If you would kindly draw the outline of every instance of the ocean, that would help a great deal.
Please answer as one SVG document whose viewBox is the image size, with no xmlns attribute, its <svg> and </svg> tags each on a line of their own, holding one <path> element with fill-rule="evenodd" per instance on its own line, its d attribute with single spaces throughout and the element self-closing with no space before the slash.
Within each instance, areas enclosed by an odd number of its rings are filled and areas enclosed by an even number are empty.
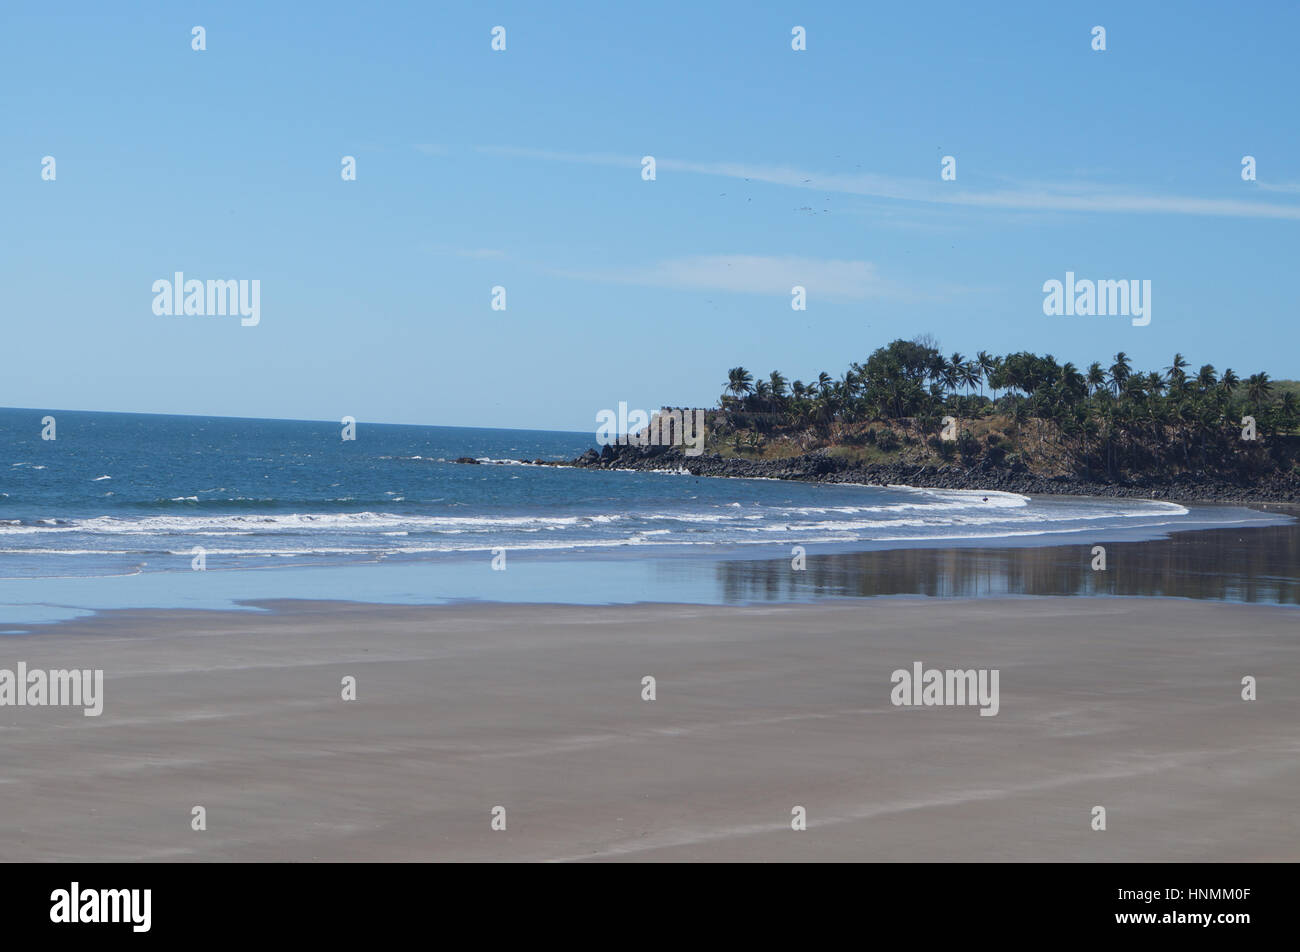
<svg viewBox="0 0 1300 952">
<path fill-rule="evenodd" d="M 923 547 L 1079 545 L 1156 538 L 1180 529 L 1279 525 L 1289 518 L 1238 507 L 1193 507 L 1153 500 L 1021 496 L 1014 494 L 691 477 L 687 474 L 595 471 L 522 464 L 518 460 L 567 461 L 594 445 L 594 434 L 356 423 L 355 440 L 343 440 L 341 423 L 88 412 L 0 409 L 0 582 L 56 580 L 62 587 L 41 586 L 43 604 L 61 604 L 58 592 L 76 592 L 75 581 L 165 575 L 174 589 L 200 565 L 208 573 L 259 569 L 256 583 L 226 584 L 224 596 L 273 597 L 283 583 L 287 596 L 299 597 L 298 570 L 400 565 L 473 579 L 461 593 L 451 581 L 439 590 L 439 598 L 526 597 L 529 592 L 480 577 L 503 552 L 507 565 L 547 563 L 562 582 L 530 597 L 564 596 L 564 564 L 660 563 L 656 578 L 681 574 L 661 567 L 711 560 L 791 559 L 797 545 L 809 556 Z M 358 598 L 333 573 L 315 575 L 307 589 Z M 654 600 L 659 583 L 649 583 L 612 600 Z M 30 585 L 19 597 L 9 585 L 9 604 L 32 604 Z M 55 418 L 54 439 L 42 439 L 46 415 Z M 576 578 L 568 589 L 586 591 L 589 578 Z M 460 456 L 479 459 L 479 466 L 455 462 Z"/>
</svg>

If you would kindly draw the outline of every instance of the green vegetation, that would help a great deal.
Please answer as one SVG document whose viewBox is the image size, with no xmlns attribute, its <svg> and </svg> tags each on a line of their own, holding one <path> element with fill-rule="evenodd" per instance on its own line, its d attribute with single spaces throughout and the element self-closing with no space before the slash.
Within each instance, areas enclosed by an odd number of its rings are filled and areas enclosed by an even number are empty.
<svg viewBox="0 0 1300 952">
<path fill-rule="evenodd" d="M 1084 368 L 1027 352 L 945 357 L 931 339 L 895 340 L 835 378 L 824 372 L 808 384 L 774 371 L 761 380 L 742 367 L 732 368 L 710 427 L 710 449 L 728 455 L 774 458 L 824 450 L 863 462 L 907 461 L 1017 466 L 1044 473 L 1071 473 L 1110 480 L 1137 473 L 1154 475 L 1185 471 L 1210 471 L 1245 477 L 1291 469 L 1298 442 L 1292 435 L 1300 422 L 1300 382 L 1271 380 L 1264 372 L 1241 378 L 1230 368 L 1221 373 L 1209 363 L 1194 370 L 1180 353 L 1162 371 L 1137 371 L 1124 352 Z M 940 440 L 943 417 L 957 420 L 957 439 Z M 1255 418 L 1258 440 L 1243 440 L 1241 419 Z"/>
</svg>

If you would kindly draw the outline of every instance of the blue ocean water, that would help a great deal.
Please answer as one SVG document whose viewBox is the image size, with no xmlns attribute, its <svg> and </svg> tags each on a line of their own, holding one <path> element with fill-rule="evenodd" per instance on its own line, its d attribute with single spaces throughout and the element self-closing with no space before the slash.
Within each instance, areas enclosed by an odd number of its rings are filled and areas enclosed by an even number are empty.
<svg viewBox="0 0 1300 952">
<path fill-rule="evenodd" d="M 1092 540 L 1150 538 L 1183 528 L 1277 524 L 1286 518 L 1235 507 L 1192 508 L 1161 501 L 1026 497 L 1008 494 L 703 478 L 680 474 L 591 471 L 519 464 L 513 460 L 570 460 L 594 444 L 594 434 L 356 423 L 356 440 L 344 441 L 337 423 L 8 409 L 0 410 L 0 580 L 50 580 L 39 600 L 53 605 L 80 580 L 171 574 L 172 582 L 151 587 L 184 589 L 198 548 L 208 571 L 291 569 L 300 580 L 299 568 L 438 564 L 481 572 L 495 549 L 505 549 L 511 561 L 581 560 L 587 565 L 633 560 L 786 558 L 798 544 L 813 554 L 927 546 L 1040 545 Z M 225 587 L 271 598 L 289 574 L 259 571 L 257 583 Z M 459 592 L 455 583 L 441 585 L 437 597 L 498 597 L 475 581 Z M 98 587 L 100 594 L 67 601 L 117 604 L 130 589 Z M 42 417 L 55 416 L 55 440 L 42 439 Z M 405 574 L 353 576 L 383 580 L 384 588 Z M 485 461 L 478 466 L 452 462 L 465 455 Z M 363 597 L 330 584 L 337 597 Z M 10 595 L 0 602 L 35 601 Z"/>
<path fill-rule="evenodd" d="M 505 548 L 515 553 L 718 548 L 1040 538 L 1115 527 L 1168 529 L 1191 521 L 1186 507 L 1158 501 L 1029 499 L 1011 494 L 710 479 L 670 474 L 594 472 L 488 461 L 571 459 L 595 443 L 591 434 L 358 424 L 355 440 L 344 441 L 338 424 L 77 412 L 56 413 L 55 440 L 43 440 L 40 411 L 0 410 L 0 577 L 87 576 L 190 569 L 194 547 L 202 547 L 209 569 L 446 558 Z M 464 455 L 486 461 L 478 466 L 451 462 Z"/>
</svg>

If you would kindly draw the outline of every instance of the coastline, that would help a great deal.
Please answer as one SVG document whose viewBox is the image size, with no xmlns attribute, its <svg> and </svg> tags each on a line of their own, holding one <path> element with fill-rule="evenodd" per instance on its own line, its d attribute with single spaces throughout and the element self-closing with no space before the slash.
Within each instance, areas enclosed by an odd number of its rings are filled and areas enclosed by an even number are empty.
<svg viewBox="0 0 1300 952">
<path fill-rule="evenodd" d="M 706 606 L 783 605 L 853 601 L 891 596 L 980 599 L 1029 596 L 1068 596 L 1078 598 L 1167 597 L 1200 601 L 1300 606 L 1300 527 L 1294 507 L 1283 507 L 1289 519 L 1281 524 L 1250 526 L 1171 526 L 1164 530 L 1115 528 L 1027 538 L 865 543 L 808 546 L 803 570 L 794 570 L 788 548 L 756 547 L 752 550 L 676 551 L 634 546 L 596 551 L 513 553 L 508 572 L 492 571 L 487 551 L 470 558 L 356 563 L 328 566 L 160 571 L 110 576 L 0 579 L 0 637 L 55 631 L 53 623 L 103 612 L 131 610 L 220 611 L 276 600 L 303 601 L 341 599 L 378 605 L 439 606 L 474 603 L 621 607 L 642 604 L 690 604 Z M 1094 569 L 1094 545 L 1105 544 L 1106 569 Z"/>
<path fill-rule="evenodd" d="M 1300 857 L 1300 831 L 1293 822 L 1300 772 L 1294 753 L 1300 650 L 1290 609 L 1162 599 L 902 600 L 772 607 L 486 605 L 415 607 L 329 602 L 263 603 L 259 612 L 118 611 L 64 623 L 47 635 L 11 641 L 9 656 L 36 668 L 104 668 L 104 710 L 98 718 L 67 708 L 3 708 L 0 838 L 8 861 L 773 861 L 1289 861 Z M 985 718 L 973 707 L 899 708 L 890 703 L 891 671 L 916 663 L 1001 670 L 1000 711 Z M 1259 700 L 1240 699 L 1243 675 L 1258 677 Z M 1090 829 L 1093 806 L 1107 807 L 1108 831 Z M 790 829 L 794 806 L 807 809 L 807 831 Z M 356 677 L 357 700 L 341 699 L 341 679 Z M 642 678 L 656 677 L 657 699 L 642 701 Z M 195 805 L 207 810 L 207 830 L 190 829 Z M 507 829 L 493 831 L 491 810 L 507 809 Z"/>
<path fill-rule="evenodd" d="M 822 452 L 777 459 L 724 458 L 718 453 L 689 456 L 677 447 L 660 446 L 648 447 L 606 445 L 600 452 L 594 449 L 566 463 L 525 462 L 599 470 L 682 471 L 694 476 L 749 478 L 938 489 L 1009 492 L 1024 495 L 1066 495 L 1119 498 L 1144 498 L 1184 503 L 1235 504 L 1300 503 L 1300 479 L 1273 475 L 1252 485 L 1241 485 L 1201 473 L 1186 472 L 1164 477 L 1145 477 L 1121 483 L 1091 481 L 1075 475 L 1038 475 L 1021 467 L 999 468 L 983 460 L 971 467 L 953 463 L 941 466 L 898 463 L 859 465 Z"/>
</svg>

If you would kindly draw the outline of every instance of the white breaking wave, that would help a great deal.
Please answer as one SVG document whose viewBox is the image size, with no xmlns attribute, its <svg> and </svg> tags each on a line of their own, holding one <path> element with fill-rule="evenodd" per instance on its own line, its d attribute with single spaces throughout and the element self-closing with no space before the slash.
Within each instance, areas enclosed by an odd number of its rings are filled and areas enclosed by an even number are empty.
<svg viewBox="0 0 1300 952">
<path fill-rule="evenodd" d="M 622 513 L 555 516 L 426 516 L 367 512 L 356 513 L 307 513 L 224 515 L 173 515 L 130 518 L 104 516 L 78 520 L 43 520 L 37 525 L 11 522 L 0 524 L 0 535 L 15 534 L 87 532 L 110 534 L 231 533 L 237 534 L 305 530 L 405 530 L 448 531 L 472 529 L 557 528 L 587 524 L 611 523 L 626 518 Z M 192 501 L 196 497 L 177 497 L 174 501 Z"/>
<path fill-rule="evenodd" d="M 298 560 L 373 561 L 485 552 L 499 546 L 526 551 L 641 549 L 662 552 L 674 547 L 700 552 L 712 547 L 788 546 L 792 544 L 917 543 L 1064 535 L 1131 527 L 1164 529 L 1190 514 L 1188 509 L 1165 501 L 1117 499 L 1035 499 L 1007 492 L 791 485 L 787 488 L 721 495 L 657 493 L 652 496 L 576 498 L 525 511 L 466 511 L 472 503 L 453 496 L 421 504 L 443 510 L 409 513 L 366 510 L 349 512 L 200 511 L 200 498 L 219 489 L 169 498 L 180 511 L 87 516 L 80 518 L 0 519 L 0 555 L 33 558 L 94 556 L 117 559 L 134 556 L 154 571 L 188 561 L 195 545 L 231 569 L 258 560 L 268 563 Z M 402 489 L 383 492 L 395 504 L 403 501 Z M 329 502 L 347 504 L 347 486 Z M 227 503 L 271 501 L 240 497 Z"/>
<path fill-rule="evenodd" d="M 0 535 L 181 535 L 208 536 L 316 533 L 385 534 L 414 533 L 462 533 L 562 531 L 627 523 L 629 532 L 650 530 L 655 523 L 678 523 L 689 529 L 714 528 L 719 534 L 832 531 L 838 533 L 868 533 L 864 538 L 878 538 L 877 530 L 905 527 L 940 529 L 1002 526 L 1006 529 L 1034 526 L 1037 532 L 1052 524 L 1140 519 L 1152 516 L 1186 516 L 1189 510 L 1177 504 L 1152 500 L 1057 502 L 1032 506 L 1030 498 L 1012 493 L 966 491 L 914 491 L 918 499 L 877 505 L 792 506 L 775 504 L 746 506 L 737 501 L 651 511 L 506 515 L 429 515 L 376 512 L 326 513 L 165 514 L 134 517 L 101 516 L 84 519 L 0 520 Z M 178 496 L 172 502 L 198 502 L 198 496 Z"/>
</svg>

